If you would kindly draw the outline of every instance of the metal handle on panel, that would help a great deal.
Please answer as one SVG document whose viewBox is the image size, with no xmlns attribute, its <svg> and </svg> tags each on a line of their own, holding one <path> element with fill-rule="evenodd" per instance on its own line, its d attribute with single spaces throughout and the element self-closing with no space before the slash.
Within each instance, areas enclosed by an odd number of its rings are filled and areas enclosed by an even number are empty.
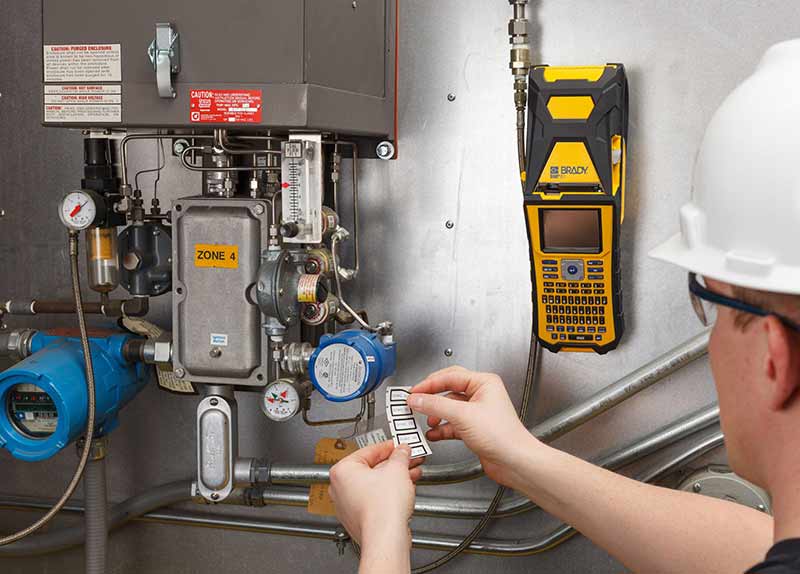
<svg viewBox="0 0 800 574">
<path fill-rule="evenodd" d="M 176 98 L 176 93 L 172 84 L 172 74 L 180 73 L 180 50 L 179 35 L 174 29 L 171 23 L 157 23 L 155 38 L 148 48 L 148 55 L 155 71 L 159 97 L 164 98 Z"/>
</svg>

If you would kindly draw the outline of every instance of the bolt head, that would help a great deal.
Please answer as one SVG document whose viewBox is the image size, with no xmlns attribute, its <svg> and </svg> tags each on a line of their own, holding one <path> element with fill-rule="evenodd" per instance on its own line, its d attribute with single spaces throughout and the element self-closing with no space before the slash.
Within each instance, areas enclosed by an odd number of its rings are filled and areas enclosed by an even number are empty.
<svg viewBox="0 0 800 574">
<path fill-rule="evenodd" d="M 219 494 L 215 493 L 212 493 L 211 495 L 211 499 L 214 500 L 218 500 L 220 498 Z"/>
<path fill-rule="evenodd" d="M 264 206 L 260 204 L 256 204 L 253 208 L 253 213 L 259 216 L 262 215 L 265 211 Z"/>
<path fill-rule="evenodd" d="M 174 370 L 174 375 L 178 378 L 180 379 L 185 377 L 185 370 L 182 368 L 178 368 Z"/>
<path fill-rule="evenodd" d="M 446 228 L 449 229 L 453 229 L 455 225 L 453 221 L 452 220 L 448 220 L 445 224 Z"/>
<path fill-rule="evenodd" d="M 385 160 L 389 160 L 393 158 L 395 154 L 395 148 L 393 143 L 389 141 L 384 141 L 379 143 L 376 149 L 376 153 L 379 159 Z"/>
<path fill-rule="evenodd" d="M 448 357 L 452 357 L 453 355 L 453 349 L 451 348 L 446 348 L 444 351 L 444 355 Z"/>
<path fill-rule="evenodd" d="M 702 487 L 699 483 L 695 483 L 692 488 L 695 493 L 699 493 L 702 491 Z"/>
<path fill-rule="evenodd" d="M 448 101 L 450 102 L 454 102 L 456 99 L 456 95 L 453 93 L 449 93 L 447 96 Z"/>
<path fill-rule="evenodd" d="M 219 404 L 219 400 L 217 398 L 213 398 L 210 400 L 210 404 L 213 406 L 217 406 Z"/>
</svg>

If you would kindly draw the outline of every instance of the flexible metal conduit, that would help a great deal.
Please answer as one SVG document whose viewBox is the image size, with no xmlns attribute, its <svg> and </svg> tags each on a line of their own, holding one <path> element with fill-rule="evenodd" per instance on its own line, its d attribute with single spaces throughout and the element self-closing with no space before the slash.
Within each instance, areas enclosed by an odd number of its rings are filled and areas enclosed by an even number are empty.
<svg viewBox="0 0 800 574">
<path fill-rule="evenodd" d="M 532 434 L 544 442 L 551 442 L 614 407 L 705 354 L 708 346 L 709 330 L 705 331 L 681 344 L 583 401 L 531 428 Z M 482 476 L 482 468 L 477 458 L 461 462 L 441 465 L 423 466 L 420 484 L 441 484 L 461 482 Z M 273 484 L 292 485 L 304 485 L 329 482 L 329 466 L 274 464 L 270 470 L 270 480 Z"/>
<path fill-rule="evenodd" d="M 150 521 L 164 524 L 189 525 L 220 529 L 312 538 L 334 541 L 338 540 L 336 525 L 292 523 L 200 514 L 172 510 L 158 511 L 136 512 L 131 503 L 132 499 L 113 508 L 112 515 L 112 528 L 130 520 Z M 543 537 L 533 538 L 493 539 L 483 538 L 474 541 L 465 552 L 498 556 L 515 556 L 537 554 L 553 547 L 575 532 L 568 525 L 562 525 Z M 0 556 L 20 556 L 51 552 L 81 543 L 83 532 L 81 527 L 32 537 L 25 541 L 0 549 Z M 705 434 L 691 447 L 640 476 L 639 480 L 652 481 L 657 480 L 722 445 L 723 437 L 721 431 L 715 430 Z M 412 536 L 415 547 L 439 550 L 448 550 L 456 547 L 463 540 L 460 536 L 417 533 Z M 0 499 L 0 507 L 13 508 L 46 508 L 50 504 L 46 502 L 33 502 L 17 497 Z M 48 549 L 43 544 L 36 544 L 36 551 L 22 550 L 43 538 L 56 535 L 72 539 L 71 543 Z M 174 504 L 185 499 L 190 491 L 188 482 L 182 482 L 160 488 L 176 487 Z M 128 506 L 128 513 L 124 521 L 119 521 L 119 508 Z M 64 510 L 78 512 L 82 510 L 80 506 L 68 506 Z M 151 493 L 146 493 L 137 498 L 144 497 Z"/>
<path fill-rule="evenodd" d="M 105 456 L 88 462 L 84 475 L 86 541 L 85 550 L 86 574 L 105 574 L 106 570 L 107 556 L 108 519 Z"/>
</svg>

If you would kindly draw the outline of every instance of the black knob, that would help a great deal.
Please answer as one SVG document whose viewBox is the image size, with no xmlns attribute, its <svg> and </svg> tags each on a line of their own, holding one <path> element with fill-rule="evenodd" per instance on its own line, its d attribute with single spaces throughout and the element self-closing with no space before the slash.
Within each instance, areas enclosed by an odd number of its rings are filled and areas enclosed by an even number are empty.
<svg viewBox="0 0 800 574">
<path fill-rule="evenodd" d="M 282 237 L 292 238 L 297 236 L 300 231 L 298 224 L 294 222 L 289 222 L 281 225 L 279 231 Z"/>
</svg>

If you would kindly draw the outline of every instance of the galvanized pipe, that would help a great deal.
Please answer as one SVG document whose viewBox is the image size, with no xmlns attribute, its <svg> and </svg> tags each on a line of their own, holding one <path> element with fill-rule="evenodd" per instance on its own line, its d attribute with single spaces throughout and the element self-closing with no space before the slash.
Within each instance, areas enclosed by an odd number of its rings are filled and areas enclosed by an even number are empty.
<svg viewBox="0 0 800 574">
<path fill-rule="evenodd" d="M 293 536 L 338 541 L 337 526 L 328 524 L 289 523 L 224 516 L 204 515 L 172 510 L 146 512 L 138 516 L 132 513 L 127 516 L 128 520 L 151 521 L 166 524 L 184 525 Z M 540 553 L 553 547 L 574 533 L 571 527 L 563 525 L 541 538 L 485 539 L 475 540 L 465 552 L 501 556 L 516 556 Z M 653 481 L 659 479 L 723 444 L 723 434 L 718 430 L 703 435 L 694 445 L 641 476 L 640 480 Z M 413 545 L 420 548 L 447 550 L 454 548 L 462 541 L 462 537 L 450 535 L 415 533 L 412 538 Z M 14 509 L 33 509 L 46 508 L 49 503 L 17 497 L 0 497 L 0 507 Z M 79 505 L 63 508 L 68 511 L 79 512 L 83 510 Z"/>
<path fill-rule="evenodd" d="M 719 422 L 719 406 L 712 404 L 644 437 L 631 444 L 591 461 L 598 466 L 613 470 L 618 470 Z M 459 519 L 472 519 L 484 515 L 490 503 L 489 499 L 458 499 L 446 497 L 416 496 L 415 514 L 420 515 Z M 246 495 L 243 489 L 237 489 L 222 503 L 236 505 L 255 505 L 271 506 L 275 505 L 284 506 L 307 507 L 309 500 L 309 489 L 270 487 Z M 503 501 L 494 516 L 500 518 L 516 515 L 538 508 L 529 499 L 521 495 L 515 495 Z"/>
<path fill-rule="evenodd" d="M 638 369 L 580 403 L 531 428 L 532 435 L 546 442 L 551 442 L 610 409 L 707 353 L 709 331 L 706 330 Z M 419 484 L 443 484 L 461 482 L 482 476 L 481 463 L 476 459 L 455 463 L 422 467 L 422 477 Z M 329 481 L 329 466 L 274 464 L 270 471 L 270 479 L 273 484 L 290 485 L 304 485 Z"/>
</svg>

